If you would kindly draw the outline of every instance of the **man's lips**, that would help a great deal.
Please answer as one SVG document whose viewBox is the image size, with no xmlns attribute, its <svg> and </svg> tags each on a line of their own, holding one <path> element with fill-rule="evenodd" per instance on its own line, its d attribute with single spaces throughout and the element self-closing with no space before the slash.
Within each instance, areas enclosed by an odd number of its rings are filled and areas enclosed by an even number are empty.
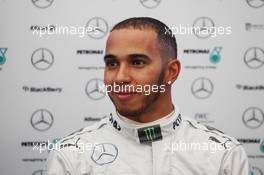
<svg viewBox="0 0 264 175">
<path fill-rule="evenodd" d="M 119 92 L 112 94 L 118 98 L 118 99 L 122 100 L 126 100 L 130 99 L 136 95 L 138 93 L 134 92 Z"/>
</svg>

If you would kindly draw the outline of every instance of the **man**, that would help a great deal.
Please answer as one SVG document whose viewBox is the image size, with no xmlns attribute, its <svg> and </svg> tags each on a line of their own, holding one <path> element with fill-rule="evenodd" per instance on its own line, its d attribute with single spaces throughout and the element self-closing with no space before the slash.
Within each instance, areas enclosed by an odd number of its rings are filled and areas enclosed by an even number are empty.
<svg viewBox="0 0 264 175">
<path fill-rule="evenodd" d="M 177 57 L 177 47 L 175 38 L 169 31 L 167 26 L 156 19 L 144 17 L 131 18 L 121 22 L 112 29 L 106 44 L 105 67 L 104 80 L 109 96 L 116 108 L 108 117 L 93 125 L 74 133 L 60 141 L 57 148 L 50 154 L 48 166 L 48 175 L 97 175 L 101 174 L 108 175 L 124 174 L 129 175 L 198 175 L 246 175 L 250 173 L 247 157 L 241 145 L 234 139 L 213 128 L 204 126 L 181 114 L 178 107 L 173 104 L 171 96 L 171 86 L 178 76 L 180 71 L 180 63 Z"/>
</svg>

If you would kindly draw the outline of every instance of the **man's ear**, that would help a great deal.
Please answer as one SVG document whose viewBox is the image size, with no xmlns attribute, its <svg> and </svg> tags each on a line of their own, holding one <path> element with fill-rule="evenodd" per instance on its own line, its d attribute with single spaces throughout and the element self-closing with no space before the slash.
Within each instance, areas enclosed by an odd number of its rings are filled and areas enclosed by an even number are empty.
<svg viewBox="0 0 264 175">
<path fill-rule="evenodd" d="M 178 59 L 174 58 L 172 59 L 171 59 L 168 61 L 166 73 L 165 83 L 169 85 L 173 83 L 177 78 L 179 74 L 181 69 L 181 65 Z"/>
</svg>

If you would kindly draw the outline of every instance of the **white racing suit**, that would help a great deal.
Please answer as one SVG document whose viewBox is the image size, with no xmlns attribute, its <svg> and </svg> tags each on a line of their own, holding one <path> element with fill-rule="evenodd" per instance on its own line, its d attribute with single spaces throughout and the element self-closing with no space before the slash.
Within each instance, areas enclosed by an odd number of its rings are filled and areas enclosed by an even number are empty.
<svg viewBox="0 0 264 175">
<path fill-rule="evenodd" d="M 180 114 L 178 108 L 168 120 L 163 120 L 155 125 L 147 124 L 140 125 L 140 128 L 123 121 L 115 111 L 107 117 L 98 122 L 93 125 L 80 130 L 66 137 L 58 142 L 55 149 L 50 153 L 47 166 L 47 174 L 50 175 L 250 175 L 250 170 L 246 153 L 238 141 L 213 128 L 199 124 L 194 120 Z"/>
</svg>

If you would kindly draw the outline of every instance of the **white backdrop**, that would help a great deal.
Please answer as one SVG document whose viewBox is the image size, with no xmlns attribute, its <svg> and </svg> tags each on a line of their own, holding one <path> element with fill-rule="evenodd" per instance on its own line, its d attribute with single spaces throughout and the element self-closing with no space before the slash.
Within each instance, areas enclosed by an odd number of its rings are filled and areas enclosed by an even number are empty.
<svg viewBox="0 0 264 175">
<path fill-rule="evenodd" d="M 193 34 L 176 34 L 179 59 L 182 64 L 182 71 L 179 78 L 175 84 L 173 94 L 174 101 L 180 108 L 183 114 L 188 115 L 203 123 L 216 127 L 230 135 L 235 136 L 244 145 L 256 175 L 264 175 L 264 145 L 263 141 L 264 125 L 264 93 L 264 50 L 264 2 L 260 0 L 205 0 L 201 1 L 193 0 L 180 1 L 172 0 L 52 0 L 0 0 L 0 115 L 1 119 L 0 126 L 1 142 L 0 146 L 1 156 L 0 170 L 1 174 L 39 175 L 45 172 L 44 167 L 47 156 L 47 151 L 40 153 L 33 149 L 34 145 L 46 142 L 64 136 L 105 116 L 113 107 L 108 97 L 103 94 L 93 91 L 98 83 L 102 83 L 104 66 L 103 59 L 105 43 L 109 29 L 116 23 L 129 17 L 140 16 L 149 16 L 159 19 L 171 27 L 201 25 L 229 28 L 232 33 L 202 38 Z M 62 26 L 75 27 L 83 27 L 88 26 L 96 30 L 84 35 L 71 33 L 65 34 L 60 33 L 40 36 L 35 33 L 53 31 Z"/>
</svg>

